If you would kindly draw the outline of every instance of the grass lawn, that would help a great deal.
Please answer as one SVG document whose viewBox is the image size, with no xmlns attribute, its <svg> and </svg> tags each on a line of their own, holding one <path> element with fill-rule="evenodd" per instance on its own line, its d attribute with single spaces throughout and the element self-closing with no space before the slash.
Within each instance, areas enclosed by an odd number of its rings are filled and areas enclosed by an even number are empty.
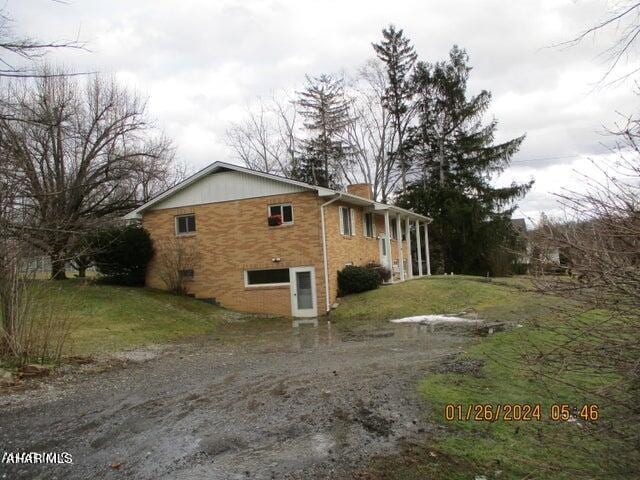
<svg viewBox="0 0 640 480">
<path fill-rule="evenodd" d="M 438 278 L 418 281 L 417 289 L 425 294 L 437 294 L 437 299 L 427 303 L 434 313 L 453 313 L 472 305 L 484 319 L 523 320 L 523 327 L 476 340 L 456 362 L 481 366 L 458 373 L 435 373 L 426 377 L 417 387 L 429 406 L 426 416 L 441 427 L 428 442 L 407 444 L 400 454 L 376 458 L 361 478 L 393 480 L 431 479 L 435 480 L 474 479 L 622 479 L 637 478 L 640 454 L 634 446 L 616 436 L 596 432 L 595 424 L 580 419 L 576 422 L 551 421 L 550 416 L 553 404 L 581 405 L 599 403 L 599 421 L 622 433 L 637 432 L 640 426 L 624 421 L 624 414 L 615 407 L 583 393 L 582 388 L 596 389 L 620 380 L 613 374 L 604 374 L 591 367 L 559 369 L 557 364 L 541 365 L 537 362 L 539 351 L 548 351 L 565 340 L 562 334 L 563 325 L 550 307 L 566 304 L 561 298 L 535 295 L 520 290 L 521 282 L 509 281 L 503 284 L 480 284 L 470 278 Z M 464 416 L 469 405 L 541 404 L 541 421 L 482 422 L 462 420 L 446 421 L 444 408 L 448 404 L 462 405 Z M 404 292 L 393 287 L 382 294 L 384 300 L 371 309 L 379 308 L 377 318 L 424 313 L 411 293 L 408 305 L 403 305 Z M 368 303 L 355 297 L 345 302 L 358 305 L 344 321 L 357 329 L 363 321 L 359 311 Z M 607 317 L 602 313 L 592 312 L 582 316 L 586 322 L 598 322 Z M 454 287 L 448 295 L 440 290 L 447 286 Z M 552 326 L 557 330 L 552 334 L 548 328 Z"/>
<path fill-rule="evenodd" d="M 399 284 L 384 286 L 375 290 L 356 295 L 350 295 L 340 299 L 340 307 L 331 313 L 331 320 L 339 328 L 345 330 L 356 330 L 384 324 L 391 319 L 424 314 L 455 314 L 464 311 L 471 313 L 475 312 L 482 319 L 520 322 L 540 316 L 560 300 L 552 298 L 541 299 L 541 296 L 524 290 L 529 285 L 527 280 L 518 278 L 494 280 L 490 282 L 481 277 L 459 276 L 434 276 L 417 279 Z"/>
<path fill-rule="evenodd" d="M 181 297 L 152 289 L 103 285 L 79 280 L 67 280 L 58 282 L 48 281 L 36 282 L 44 305 L 69 318 L 71 326 L 70 340 L 66 348 L 66 354 L 83 355 L 116 351 L 148 344 L 167 342 L 194 335 L 209 333 L 225 336 L 231 342 L 234 335 L 241 339 L 249 330 L 256 332 L 285 322 L 270 318 L 256 318 L 250 315 L 242 315 L 251 324 L 251 328 L 235 328 L 230 324 L 221 329 L 226 310 L 186 297 Z M 519 320 L 531 315 L 533 308 L 544 308 L 541 302 L 517 289 L 521 282 L 515 280 L 489 283 L 473 277 L 431 277 L 412 281 L 341 299 L 341 306 L 331 314 L 331 320 L 341 330 L 375 328 L 392 318 L 425 313 L 454 313 L 472 307 L 484 318 Z"/>
<path fill-rule="evenodd" d="M 228 330 L 229 336 L 246 334 L 246 327 L 239 330 L 231 325 L 221 329 L 226 310 L 186 297 L 181 297 L 152 289 L 103 285 L 75 280 L 68 280 L 60 282 L 44 281 L 37 283 L 44 305 L 68 317 L 71 325 L 71 334 L 66 353 L 80 355 L 116 351 L 147 344 L 167 342 L 189 336 L 206 333 L 224 334 Z M 434 313 L 457 313 L 463 310 L 476 311 L 481 318 L 521 321 L 534 317 L 549 306 L 537 296 L 522 291 L 523 281 L 513 279 L 490 282 L 474 277 L 445 277 L 426 278 L 384 287 L 374 291 L 342 298 L 340 307 L 331 313 L 331 320 L 337 328 L 343 331 L 376 328 L 386 323 L 389 319 L 412 315 Z M 256 318 L 250 315 L 243 315 L 255 331 L 280 323 L 275 319 Z"/>
<path fill-rule="evenodd" d="M 101 285 L 72 280 L 55 282 L 48 281 L 38 285 L 43 297 L 55 310 L 68 317 L 71 326 L 70 338 L 66 347 L 66 354 L 84 355 L 122 350 L 141 345 L 171 341 L 187 336 L 211 332 L 219 322 L 224 310 L 187 297 L 182 297 L 151 289 Z"/>
<path fill-rule="evenodd" d="M 449 424 L 450 432 L 437 441 L 439 448 L 475 465 L 476 473 L 495 479 L 499 470 L 504 478 L 574 479 L 579 478 L 628 478 L 627 464 L 620 456 L 623 451 L 638 457 L 628 446 L 612 437 L 594 435 L 596 425 L 579 418 L 574 422 L 551 421 L 552 404 L 565 404 L 575 406 L 599 403 L 599 422 L 608 422 L 621 416 L 614 406 L 601 404 L 601 399 L 581 392 L 583 388 L 596 389 L 619 380 L 614 374 L 601 375 L 592 368 L 558 370 L 557 365 L 541 371 L 550 377 L 543 376 L 530 365 L 535 364 L 538 348 L 546 350 L 563 339 L 543 328 L 527 327 L 491 337 L 470 348 L 467 353 L 469 357 L 485 361 L 479 375 L 449 373 L 427 377 L 419 386 L 421 392 L 433 407 L 432 418 L 442 424 L 446 423 L 444 410 L 446 404 L 540 404 L 542 421 L 494 422 L 457 421 Z M 459 478 L 455 473 L 442 478 Z M 598 321 L 598 315 L 593 315 L 592 321 Z"/>
</svg>

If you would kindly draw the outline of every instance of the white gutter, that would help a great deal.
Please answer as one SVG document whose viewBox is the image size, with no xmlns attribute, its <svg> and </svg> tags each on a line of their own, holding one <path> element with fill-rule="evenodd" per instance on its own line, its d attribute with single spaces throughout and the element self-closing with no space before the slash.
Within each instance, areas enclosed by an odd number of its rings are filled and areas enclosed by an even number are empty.
<svg viewBox="0 0 640 480">
<path fill-rule="evenodd" d="M 337 192 L 337 196 L 325 203 L 320 206 L 321 220 L 322 235 L 323 257 L 324 275 L 325 285 L 326 307 L 326 312 L 329 312 L 331 307 L 330 302 L 329 281 L 328 268 L 327 247 L 326 242 L 326 236 L 325 223 L 324 208 L 330 204 L 342 198 L 342 193 Z"/>
</svg>

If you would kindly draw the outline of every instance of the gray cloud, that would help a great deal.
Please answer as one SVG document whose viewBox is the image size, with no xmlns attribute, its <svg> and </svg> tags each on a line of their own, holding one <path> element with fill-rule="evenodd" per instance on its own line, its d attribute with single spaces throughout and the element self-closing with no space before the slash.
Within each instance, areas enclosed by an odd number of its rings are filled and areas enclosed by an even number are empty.
<svg viewBox="0 0 640 480">
<path fill-rule="evenodd" d="M 539 184 L 521 204 L 521 212 L 550 211 L 557 207 L 548 192 L 560 189 L 578 160 L 604 154 L 602 126 L 611 126 L 617 118 L 616 110 L 631 114 L 638 103 L 629 84 L 610 89 L 593 89 L 605 69 L 598 54 L 614 32 L 601 34 L 596 43 L 588 41 L 572 49 L 548 48 L 573 35 L 602 16 L 608 4 L 600 0 L 534 0 L 523 2 L 500 0 L 421 1 L 417 0 L 386 1 L 242 0 L 186 0 L 161 2 L 153 0 L 72 1 L 68 3 L 8 0 L 7 6 L 19 32 L 45 39 L 64 39 L 77 36 L 88 41 L 91 52 L 55 51 L 49 60 L 71 65 L 78 70 L 111 72 L 149 96 L 150 110 L 177 144 L 179 155 L 194 169 L 214 160 L 233 160 L 223 138 L 227 126 L 257 96 L 269 96 L 273 91 L 299 88 L 306 73 L 353 71 L 373 55 L 371 42 L 378 41 L 382 28 L 391 22 L 405 29 L 423 60 L 432 61 L 444 58 L 453 43 L 468 49 L 473 67 L 470 90 L 490 89 L 494 100 L 490 114 L 499 120 L 499 140 L 527 133 L 527 139 L 513 165 L 497 182 L 534 177 Z"/>
</svg>

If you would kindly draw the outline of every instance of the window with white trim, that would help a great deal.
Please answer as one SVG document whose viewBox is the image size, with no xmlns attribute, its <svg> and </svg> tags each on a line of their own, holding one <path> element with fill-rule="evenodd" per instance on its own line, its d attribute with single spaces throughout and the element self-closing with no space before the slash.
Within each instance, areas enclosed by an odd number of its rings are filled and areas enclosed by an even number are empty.
<svg viewBox="0 0 640 480">
<path fill-rule="evenodd" d="M 339 207 L 340 232 L 342 235 L 351 236 L 355 235 L 355 210 L 351 208 L 345 207 Z"/>
<path fill-rule="evenodd" d="M 268 218 L 273 219 L 279 217 L 281 222 L 277 225 L 284 224 L 293 224 L 293 209 L 292 204 L 275 204 L 273 205 L 269 205 L 268 210 Z M 271 224 L 275 222 L 269 222 L 269 225 L 275 226 Z"/>
<path fill-rule="evenodd" d="M 196 220 L 194 214 L 190 214 L 186 215 L 175 216 L 175 227 L 177 235 L 181 235 L 192 234 L 196 232 Z"/>
<path fill-rule="evenodd" d="M 363 226 L 364 236 L 372 239 L 375 235 L 374 217 L 373 213 L 365 213 L 363 217 Z"/>
<path fill-rule="evenodd" d="M 392 218 L 390 224 L 391 235 L 391 239 L 396 240 L 397 240 L 397 220 L 396 218 Z"/>
<path fill-rule="evenodd" d="M 283 269 L 272 269 L 250 270 L 245 270 L 245 286 L 263 286 L 286 285 L 290 283 L 289 268 L 285 268 Z"/>
</svg>

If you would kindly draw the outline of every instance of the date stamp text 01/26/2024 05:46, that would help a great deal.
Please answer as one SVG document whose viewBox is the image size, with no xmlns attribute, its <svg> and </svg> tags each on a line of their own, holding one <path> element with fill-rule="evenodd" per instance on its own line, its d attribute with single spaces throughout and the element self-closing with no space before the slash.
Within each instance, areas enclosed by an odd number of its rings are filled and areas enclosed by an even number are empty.
<svg viewBox="0 0 640 480">
<path fill-rule="evenodd" d="M 469 421 L 488 422 L 503 421 L 507 422 L 516 421 L 541 421 L 546 419 L 559 422 L 580 420 L 594 422 L 599 420 L 599 406 L 595 404 L 572 405 L 568 404 L 553 404 L 547 410 L 540 404 L 455 404 L 449 403 L 444 408 L 444 420 L 449 421 Z"/>
</svg>

